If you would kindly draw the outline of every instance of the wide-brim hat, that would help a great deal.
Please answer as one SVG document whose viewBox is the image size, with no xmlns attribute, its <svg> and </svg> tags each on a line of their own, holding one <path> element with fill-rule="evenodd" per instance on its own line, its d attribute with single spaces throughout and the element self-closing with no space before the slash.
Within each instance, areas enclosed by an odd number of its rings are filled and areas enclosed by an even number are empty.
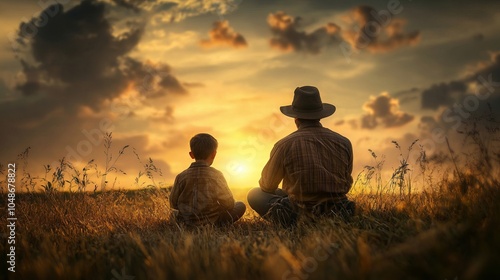
<svg viewBox="0 0 500 280">
<path fill-rule="evenodd" d="M 301 87 L 297 87 L 294 92 L 294 96 L 292 104 L 293 105 L 283 106 L 280 107 L 280 111 L 285 115 L 290 117 L 302 119 L 319 119 L 327 117 L 331 115 L 336 111 L 336 107 L 331 104 L 322 102 L 319 91 L 316 87 L 312 86 L 305 86 Z"/>
</svg>

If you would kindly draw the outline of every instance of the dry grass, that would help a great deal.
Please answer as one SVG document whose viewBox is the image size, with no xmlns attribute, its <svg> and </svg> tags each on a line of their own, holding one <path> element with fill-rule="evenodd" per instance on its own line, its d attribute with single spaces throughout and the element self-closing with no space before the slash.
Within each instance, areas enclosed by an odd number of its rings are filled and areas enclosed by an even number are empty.
<svg viewBox="0 0 500 280">
<path fill-rule="evenodd" d="M 86 170 L 97 169 L 92 162 L 80 174 L 63 160 L 55 169 L 52 177 L 38 178 L 45 191 L 18 193 L 16 200 L 16 213 L 18 220 L 16 247 L 17 259 L 16 273 L 2 273 L 1 278 L 24 279 L 284 279 L 500 279 L 498 264 L 500 257 L 500 204 L 500 186 L 496 177 L 487 174 L 481 167 L 484 155 L 473 164 L 471 156 L 466 163 L 477 168 L 467 168 L 452 155 L 456 179 L 436 180 L 433 165 L 421 150 L 421 157 L 416 167 L 408 166 L 407 157 L 401 152 L 401 164 L 389 181 L 383 182 L 380 174 L 383 164 L 373 151 L 375 163 L 358 176 L 355 186 L 356 194 L 349 197 L 358 204 L 357 214 L 348 221 L 336 218 L 301 221 L 295 228 L 285 229 L 273 225 L 255 216 L 254 211 L 248 211 L 240 222 L 226 228 L 205 227 L 196 229 L 187 229 L 169 220 L 168 189 L 154 183 L 153 175 L 161 173 L 150 159 L 144 165 L 145 171 L 138 175 L 137 186 L 143 173 L 151 180 L 150 187 L 134 191 L 121 190 L 96 192 L 97 187 L 87 175 Z M 412 191 L 412 169 L 421 171 L 420 179 L 427 186 L 423 192 Z M 6 256 L 7 244 L 2 241 L 1 270 L 7 272 Z M 36 178 L 24 174 L 22 179 L 30 191 Z M 491 171 L 498 170 L 498 162 L 487 158 L 486 168 Z M 102 173 L 96 172 L 105 186 L 106 181 L 101 178 L 113 171 L 114 161 Z M 235 192 L 235 198 L 245 201 L 246 189 Z M 59 191 L 68 183 L 73 191 Z M 0 220 L 6 221 L 6 211 L 1 211 Z M 7 237 L 7 228 L 2 226 L 1 235 Z M 94 184 L 94 192 L 82 191 Z M 2 206 L 6 206 L 6 200 L 1 200 Z M 73 177 L 65 180 L 64 175 Z M 499 155 L 496 150 L 491 155 Z"/>
<path fill-rule="evenodd" d="M 353 198 L 361 208 L 349 222 L 338 219 L 321 219 L 310 223 L 302 222 L 295 228 L 287 230 L 273 226 L 249 213 L 232 227 L 222 229 L 210 227 L 188 230 L 168 220 L 169 214 L 167 190 L 114 191 L 99 193 L 27 193 L 19 196 L 17 207 L 18 218 L 17 241 L 17 279 L 119 279 L 121 275 L 130 275 L 140 279 L 227 279 L 387 279 L 476 279 L 500 275 L 497 266 L 500 244 L 497 234 L 500 230 L 500 206 L 496 203 L 500 198 L 499 186 L 486 186 L 463 195 L 458 192 L 451 192 L 414 195 L 412 201 L 402 200 L 397 196 L 359 195 Z M 6 262 L 2 260 L 2 269 L 6 270 Z M 6 218 L 2 212 L 2 221 Z M 2 242 L 2 251 L 6 251 Z"/>
</svg>

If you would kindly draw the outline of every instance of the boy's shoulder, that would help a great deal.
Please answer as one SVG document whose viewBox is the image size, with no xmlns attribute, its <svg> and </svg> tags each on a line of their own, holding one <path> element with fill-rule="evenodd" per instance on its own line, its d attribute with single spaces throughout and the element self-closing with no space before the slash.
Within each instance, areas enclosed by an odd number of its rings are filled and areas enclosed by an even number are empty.
<svg viewBox="0 0 500 280">
<path fill-rule="evenodd" d="M 176 177 L 179 178 L 194 176 L 204 176 L 202 175 L 209 176 L 222 176 L 223 178 L 223 173 L 217 169 L 213 167 L 206 165 L 197 164 L 193 163 L 190 167 L 186 169 L 177 175 Z"/>
<path fill-rule="evenodd" d="M 222 172 L 219 170 L 211 166 L 207 167 L 213 172 L 218 173 L 222 175 Z"/>
<path fill-rule="evenodd" d="M 219 170 L 213 167 L 209 166 L 208 167 L 204 167 L 206 168 L 208 174 L 207 175 L 211 177 L 224 178 L 224 177 L 223 173 Z"/>
</svg>

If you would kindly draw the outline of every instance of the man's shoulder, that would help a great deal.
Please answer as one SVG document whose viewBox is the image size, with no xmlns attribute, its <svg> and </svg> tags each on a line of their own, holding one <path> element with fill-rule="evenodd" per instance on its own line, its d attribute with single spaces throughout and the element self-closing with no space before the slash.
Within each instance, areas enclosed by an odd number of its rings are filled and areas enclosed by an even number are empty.
<svg viewBox="0 0 500 280">
<path fill-rule="evenodd" d="M 288 143 L 293 142 L 298 139 L 304 139 L 310 137 L 325 137 L 334 139 L 338 141 L 348 143 L 350 144 L 350 140 L 346 137 L 337 132 L 325 127 L 316 127 L 312 129 L 300 129 L 295 131 L 278 141 L 275 145 L 285 145 Z"/>
<path fill-rule="evenodd" d="M 330 134 L 335 137 L 344 141 L 350 143 L 350 140 L 348 138 L 337 132 L 327 128 L 325 128 L 328 132 Z"/>
</svg>

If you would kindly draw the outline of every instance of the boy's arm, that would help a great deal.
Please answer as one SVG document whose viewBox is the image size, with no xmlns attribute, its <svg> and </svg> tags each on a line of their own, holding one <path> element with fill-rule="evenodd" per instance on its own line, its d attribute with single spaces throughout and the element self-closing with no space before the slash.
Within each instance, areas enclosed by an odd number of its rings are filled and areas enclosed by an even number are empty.
<svg viewBox="0 0 500 280">
<path fill-rule="evenodd" d="M 231 192 L 224 177 L 220 171 L 217 180 L 217 200 L 221 207 L 221 208 L 226 209 L 232 209 L 234 206 L 235 201 Z"/>
<path fill-rule="evenodd" d="M 180 188 L 178 177 L 176 177 L 170 194 L 169 200 L 171 208 L 176 209 L 178 209 L 178 199 L 181 192 L 181 186 Z"/>
</svg>

